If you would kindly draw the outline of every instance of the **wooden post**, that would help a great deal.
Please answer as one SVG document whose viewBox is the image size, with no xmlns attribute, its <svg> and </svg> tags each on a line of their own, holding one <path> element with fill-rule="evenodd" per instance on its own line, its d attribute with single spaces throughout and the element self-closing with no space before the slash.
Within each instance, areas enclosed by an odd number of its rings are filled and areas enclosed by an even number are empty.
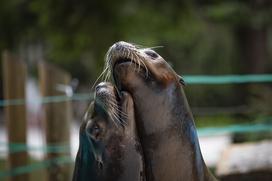
<svg viewBox="0 0 272 181">
<path fill-rule="evenodd" d="M 48 103 L 43 105 L 45 113 L 44 118 L 45 131 L 46 137 L 46 141 L 48 145 L 58 145 L 62 144 L 69 145 L 70 143 L 70 125 L 72 117 L 71 105 L 71 101 L 64 101 L 60 102 L 54 102 Z M 66 96 L 65 92 L 58 90 L 58 88 L 61 84 L 61 86 L 68 85 L 71 79 L 69 74 L 51 65 L 44 63 L 39 63 L 39 71 L 40 87 L 42 96 Z M 70 166 L 64 165 L 58 165 L 54 164 L 49 167 L 48 172 L 48 180 L 53 181 L 64 181 L 71 180 L 70 173 Z M 53 159 L 62 156 L 70 156 L 70 150 L 66 153 L 47 153 L 47 159 Z"/>
<path fill-rule="evenodd" d="M 25 89 L 27 69 L 26 68 L 26 64 L 18 59 L 18 58 L 10 54 L 9 52 L 5 51 L 3 54 L 3 77 L 4 97 L 6 100 L 15 99 L 25 100 Z M 5 107 L 5 113 L 7 126 L 9 146 L 9 150 L 11 149 L 13 143 L 26 144 L 27 135 L 26 134 L 27 123 L 26 118 L 26 107 L 25 103 L 20 105 L 9 105 Z M 28 158 L 27 151 L 24 151 L 16 153 L 10 153 L 9 151 L 8 157 L 8 163 L 10 170 L 20 166 L 24 166 L 28 164 Z M 9 177 L 9 181 L 27 181 L 29 177 L 28 174 L 23 174 Z"/>
</svg>

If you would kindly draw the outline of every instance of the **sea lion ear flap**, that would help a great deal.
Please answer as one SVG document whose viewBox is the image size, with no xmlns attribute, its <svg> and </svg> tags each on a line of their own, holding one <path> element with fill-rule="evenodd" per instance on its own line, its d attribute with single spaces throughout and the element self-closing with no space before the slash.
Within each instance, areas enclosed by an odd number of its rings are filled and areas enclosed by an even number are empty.
<svg viewBox="0 0 272 181">
<path fill-rule="evenodd" d="M 181 85 L 185 86 L 186 84 L 182 76 L 178 75 L 176 76 L 178 76 L 178 80 Z"/>
</svg>

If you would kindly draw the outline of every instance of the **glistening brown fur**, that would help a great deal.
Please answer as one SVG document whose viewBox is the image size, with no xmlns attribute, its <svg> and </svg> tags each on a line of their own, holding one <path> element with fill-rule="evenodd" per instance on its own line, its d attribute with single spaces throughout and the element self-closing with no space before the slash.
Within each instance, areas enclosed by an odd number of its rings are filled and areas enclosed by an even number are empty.
<svg viewBox="0 0 272 181">
<path fill-rule="evenodd" d="M 117 42 L 109 50 L 107 54 L 106 65 L 113 77 L 115 83 L 120 91 L 128 91 L 132 96 L 135 104 L 136 122 L 141 143 L 143 150 L 146 169 L 146 177 L 148 181 L 192 181 L 215 180 L 208 170 L 202 157 L 192 114 L 188 105 L 187 100 L 180 82 L 180 77 L 176 73 L 162 57 L 153 50 L 146 48 L 142 49 L 129 43 L 123 42 Z"/>
</svg>

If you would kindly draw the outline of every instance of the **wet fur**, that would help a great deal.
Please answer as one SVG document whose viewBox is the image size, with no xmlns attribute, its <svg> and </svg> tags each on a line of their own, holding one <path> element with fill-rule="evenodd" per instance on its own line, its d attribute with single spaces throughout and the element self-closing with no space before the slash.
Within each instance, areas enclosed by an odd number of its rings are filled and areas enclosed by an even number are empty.
<svg viewBox="0 0 272 181">
<path fill-rule="evenodd" d="M 134 108 L 133 101 L 130 95 L 126 92 L 122 92 L 122 96 L 119 101 L 116 94 L 114 86 L 109 83 L 100 83 L 98 88 L 96 90 L 96 95 L 94 100 L 88 108 L 84 116 L 79 135 L 80 141 L 79 149 L 77 155 L 73 177 L 73 181 L 125 181 L 129 180 L 134 181 L 145 181 L 144 168 L 144 164 L 141 145 L 139 143 L 135 125 Z"/>
<path fill-rule="evenodd" d="M 140 49 L 126 42 L 118 42 L 111 47 L 107 54 L 106 67 L 110 67 L 110 72 L 119 91 L 124 90 L 129 92 L 132 96 L 135 104 L 136 120 L 139 135 L 144 154 L 146 170 L 146 177 L 148 181 L 177 181 L 184 180 L 188 181 L 211 180 L 215 180 L 207 168 L 201 154 L 193 118 L 185 95 L 181 84 L 180 77 L 175 72 L 160 55 L 149 56 L 151 50 L 147 49 Z M 129 59 L 132 63 L 123 61 L 125 59 Z"/>
</svg>

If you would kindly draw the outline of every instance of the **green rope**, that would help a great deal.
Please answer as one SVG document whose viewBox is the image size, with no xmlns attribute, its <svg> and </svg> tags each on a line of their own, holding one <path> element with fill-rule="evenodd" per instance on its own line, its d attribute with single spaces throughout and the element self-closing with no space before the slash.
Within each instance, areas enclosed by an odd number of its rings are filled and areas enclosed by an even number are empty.
<svg viewBox="0 0 272 181">
<path fill-rule="evenodd" d="M 268 131 L 272 131 L 272 123 L 270 122 L 271 123 L 267 123 L 249 124 L 240 124 L 232 125 L 224 127 L 217 127 L 199 128 L 198 131 L 197 130 L 199 136 L 212 136 L 220 134 L 229 133 L 238 133 L 253 132 Z"/>
<path fill-rule="evenodd" d="M 42 104 L 53 103 L 68 101 L 85 101 L 89 100 L 93 97 L 92 94 L 89 94 L 83 93 L 81 94 L 75 94 L 71 97 L 69 97 L 65 95 L 55 96 L 51 96 L 43 97 L 41 101 Z M 24 99 L 12 99 L 8 100 L 0 100 L 0 107 L 9 106 L 23 105 L 26 104 L 26 100 Z"/>
<path fill-rule="evenodd" d="M 9 149 L 8 152 L 14 154 L 12 153 L 16 153 L 26 151 L 41 151 L 45 153 L 69 153 L 70 151 L 70 146 L 67 144 L 58 144 L 50 145 L 46 146 L 38 147 L 29 146 L 23 143 L 10 143 L 0 142 L 0 148 L 1 146 L 5 146 L 7 145 Z"/>
<path fill-rule="evenodd" d="M 270 118 L 260 123 L 250 123 L 238 124 L 222 127 L 212 127 L 198 128 L 197 131 L 199 136 L 212 136 L 220 134 L 229 133 L 236 133 L 253 132 L 268 131 L 272 131 L 272 121 L 270 121 Z M 0 142 L 0 147 L 7 146 L 9 147 L 9 153 L 15 153 L 23 151 L 42 151 L 48 153 L 60 153 L 58 152 L 65 153 L 69 153 L 70 151 L 70 147 L 69 145 L 64 143 L 62 144 L 53 144 L 45 146 L 38 147 L 28 146 L 26 144 L 22 143 L 12 143 Z"/>
<path fill-rule="evenodd" d="M 272 82 L 272 74 L 257 74 L 255 75 L 253 74 L 249 75 L 213 75 L 215 76 L 209 75 L 185 75 L 184 78 L 185 82 L 189 84 L 232 84 L 251 83 L 270 82 Z"/>
<path fill-rule="evenodd" d="M 18 175 L 22 174 L 31 173 L 31 172 L 39 170 L 53 166 L 51 165 L 53 164 L 62 165 L 64 164 L 71 163 L 74 161 L 70 158 L 72 157 L 65 156 L 61 156 L 63 157 L 53 158 L 55 159 L 45 160 L 37 163 L 33 163 L 28 165 L 18 167 L 11 170 L 1 171 L 0 174 L 0 178 L 9 177 Z"/>
<path fill-rule="evenodd" d="M 183 76 L 184 79 L 187 84 L 232 84 L 251 83 L 272 82 L 272 74 L 258 74 L 254 75 L 216 75 L 212 76 L 206 75 L 187 75 Z M 41 103 L 45 104 L 48 103 L 53 103 L 67 101 L 85 101 L 89 100 L 94 96 L 91 94 L 82 93 L 80 94 L 75 94 L 71 97 L 69 97 L 65 95 L 55 96 L 51 96 L 43 97 L 41 101 Z M 0 100 L 0 107 L 15 105 L 22 105 L 26 103 L 26 99 L 12 99 L 10 100 Z"/>
<path fill-rule="evenodd" d="M 253 132 L 268 131 L 272 131 L 272 125 L 271 121 L 269 122 L 260 123 L 254 124 L 248 124 L 250 123 L 244 124 L 239 124 L 223 127 L 215 127 L 201 128 L 197 129 L 198 135 L 201 136 L 212 136 L 220 134 L 229 133 L 234 133 Z M 73 161 L 70 157 L 64 156 L 65 157 L 54 158 L 56 159 L 46 160 L 38 163 L 34 163 L 29 165 L 18 167 L 8 171 L 1 171 L 0 174 L 0 178 L 19 175 L 20 174 L 29 173 L 33 171 L 49 167 L 53 164 L 51 163 L 59 164 L 72 163 Z M 13 153 L 16 152 L 30 150 L 40 150 L 50 152 L 57 152 L 61 151 L 68 152 L 69 150 L 69 146 L 64 144 L 58 145 L 52 145 L 41 147 L 29 147 L 24 144 L 20 143 L 11 143 L 9 144 L 0 142 L 0 146 L 7 145 L 11 148 L 13 148 Z"/>
</svg>

